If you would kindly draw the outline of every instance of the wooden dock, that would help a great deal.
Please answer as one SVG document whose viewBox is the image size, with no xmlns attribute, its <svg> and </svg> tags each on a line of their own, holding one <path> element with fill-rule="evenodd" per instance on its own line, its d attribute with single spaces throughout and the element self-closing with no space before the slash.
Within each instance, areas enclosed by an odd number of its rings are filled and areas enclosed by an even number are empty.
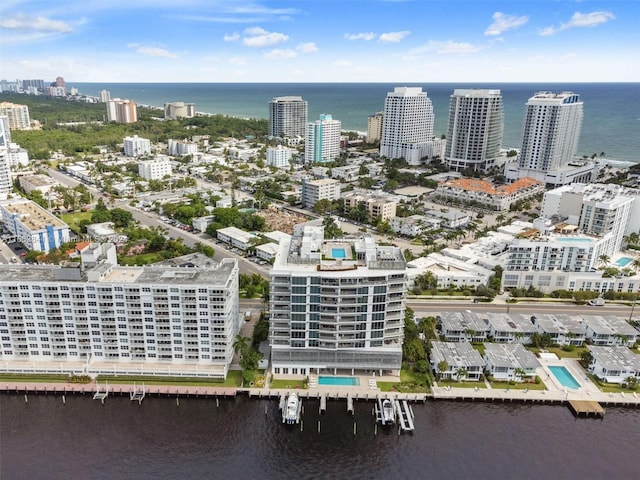
<svg viewBox="0 0 640 480">
<path fill-rule="evenodd" d="M 577 400 L 569 400 L 568 403 L 569 409 L 573 412 L 576 417 L 582 417 L 586 418 L 591 417 L 598 418 L 604 418 L 605 410 L 599 403 L 595 401 Z"/>
</svg>

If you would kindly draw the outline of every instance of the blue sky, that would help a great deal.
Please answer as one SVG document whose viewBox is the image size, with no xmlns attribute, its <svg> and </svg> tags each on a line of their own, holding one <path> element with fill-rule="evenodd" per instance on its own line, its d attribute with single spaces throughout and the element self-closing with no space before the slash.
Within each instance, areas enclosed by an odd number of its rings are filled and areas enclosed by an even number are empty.
<svg viewBox="0 0 640 480">
<path fill-rule="evenodd" d="M 2 0 L 0 8 L 0 77 L 11 80 L 18 78 L 42 78 L 48 81 L 60 75 L 70 82 L 551 82 L 575 82 L 640 81 L 640 3 L 634 0 L 612 1 L 534 1 L 336 0 L 260 1 L 228 0 Z"/>
</svg>

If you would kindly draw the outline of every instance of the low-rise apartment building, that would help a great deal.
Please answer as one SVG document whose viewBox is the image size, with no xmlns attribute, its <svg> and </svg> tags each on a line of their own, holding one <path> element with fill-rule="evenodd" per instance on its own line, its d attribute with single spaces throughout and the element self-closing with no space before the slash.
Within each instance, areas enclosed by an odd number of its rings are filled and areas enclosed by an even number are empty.
<svg viewBox="0 0 640 480">
<path fill-rule="evenodd" d="M 477 179 L 465 178 L 448 180 L 440 183 L 436 190 L 435 195 L 442 200 L 457 201 L 468 204 L 472 204 L 494 211 L 505 211 L 518 201 L 529 199 L 544 191 L 544 184 L 532 178 L 525 177 L 506 185 L 494 185 L 493 183 Z"/>
</svg>

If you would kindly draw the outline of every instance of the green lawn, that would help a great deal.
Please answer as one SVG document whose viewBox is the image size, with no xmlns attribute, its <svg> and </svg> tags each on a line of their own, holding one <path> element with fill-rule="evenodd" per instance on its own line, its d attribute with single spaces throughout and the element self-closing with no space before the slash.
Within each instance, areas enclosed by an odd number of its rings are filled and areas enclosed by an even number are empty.
<svg viewBox="0 0 640 480">
<path fill-rule="evenodd" d="M 507 382 L 501 382 L 493 381 L 489 383 L 493 389 L 502 390 L 506 390 L 507 388 L 510 390 L 524 390 L 528 388 L 530 390 L 545 390 L 546 386 L 542 383 L 537 384 L 535 383 L 518 383 L 511 385 Z"/>
<path fill-rule="evenodd" d="M 241 387 L 242 377 L 242 371 L 230 370 L 225 381 L 221 381 L 214 379 L 209 380 L 199 377 L 172 377 L 150 376 L 137 376 L 133 375 L 129 376 L 119 375 L 115 376 L 111 375 L 99 375 L 98 382 L 102 383 L 107 382 L 111 384 L 130 384 L 135 383 L 149 385 L 184 386 L 237 387 Z"/>
<path fill-rule="evenodd" d="M 158 262 L 164 259 L 160 254 L 160 252 L 152 252 L 131 256 L 118 256 L 118 260 L 119 264 L 127 266 L 140 265 L 146 265 Z"/>
<path fill-rule="evenodd" d="M 61 216 L 62 221 L 69 225 L 72 230 L 78 234 L 81 234 L 79 224 L 83 220 L 91 220 L 92 212 L 90 211 L 84 212 L 80 211 L 82 212 L 78 212 L 63 214 Z"/>
<path fill-rule="evenodd" d="M 572 358 L 579 359 L 581 353 L 589 350 L 585 347 L 575 347 L 573 351 L 569 352 L 564 350 L 560 347 L 548 347 L 544 349 L 549 352 L 554 353 L 560 358 Z M 541 349 L 533 347 L 528 348 L 534 353 L 539 353 Z"/>
<path fill-rule="evenodd" d="M 0 382 L 16 382 L 39 383 L 66 383 L 69 379 L 69 375 L 63 374 L 14 374 L 7 373 L 0 375 Z"/>
<path fill-rule="evenodd" d="M 376 383 L 379 389 L 383 392 L 421 393 L 426 393 L 431 389 L 426 383 L 423 375 L 417 373 L 410 368 L 405 367 L 401 369 L 400 376 L 400 382 L 391 382 L 377 381 Z"/>
<path fill-rule="evenodd" d="M 611 384 L 603 382 L 596 377 L 596 376 L 591 374 L 587 374 L 589 378 L 602 392 L 607 393 L 616 393 L 623 392 L 626 394 L 633 395 L 634 390 L 632 390 L 623 387 L 618 384 Z M 634 391 L 640 392 L 640 388 L 638 388 Z"/>
<path fill-rule="evenodd" d="M 272 379 L 270 382 L 270 388 L 279 389 L 304 389 L 303 381 L 302 379 L 298 380 L 286 379 Z"/>
<path fill-rule="evenodd" d="M 454 379 L 453 381 L 449 380 L 441 380 L 437 383 L 439 387 L 449 386 L 453 388 L 474 388 L 476 387 L 486 389 L 486 384 L 482 381 L 459 381 L 459 382 Z"/>
</svg>

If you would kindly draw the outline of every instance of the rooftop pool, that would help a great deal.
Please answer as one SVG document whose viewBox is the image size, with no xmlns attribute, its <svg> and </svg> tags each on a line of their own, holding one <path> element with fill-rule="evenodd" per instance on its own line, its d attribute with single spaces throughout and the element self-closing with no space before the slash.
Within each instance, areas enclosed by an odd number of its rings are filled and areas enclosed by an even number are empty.
<svg viewBox="0 0 640 480">
<path fill-rule="evenodd" d="M 554 376 L 559 382 L 562 386 L 573 389 L 579 389 L 581 385 L 579 384 L 567 369 L 563 366 L 549 366 L 548 368 Z"/>
<path fill-rule="evenodd" d="M 633 259 L 629 257 L 621 257 L 615 262 L 614 263 L 616 266 L 623 267 L 627 266 L 629 263 L 633 261 Z"/>
<path fill-rule="evenodd" d="M 558 237 L 557 239 L 558 241 L 567 242 L 593 242 L 593 239 L 589 238 L 581 237 Z"/>
<path fill-rule="evenodd" d="M 344 386 L 359 386 L 360 383 L 358 377 L 344 377 L 322 376 L 318 376 L 318 384 L 321 385 Z"/>
<path fill-rule="evenodd" d="M 346 249 L 344 248 L 332 248 L 331 251 L 331 256 L 335 259 L 342 259 L 346 258 Z"/>
</svg>

